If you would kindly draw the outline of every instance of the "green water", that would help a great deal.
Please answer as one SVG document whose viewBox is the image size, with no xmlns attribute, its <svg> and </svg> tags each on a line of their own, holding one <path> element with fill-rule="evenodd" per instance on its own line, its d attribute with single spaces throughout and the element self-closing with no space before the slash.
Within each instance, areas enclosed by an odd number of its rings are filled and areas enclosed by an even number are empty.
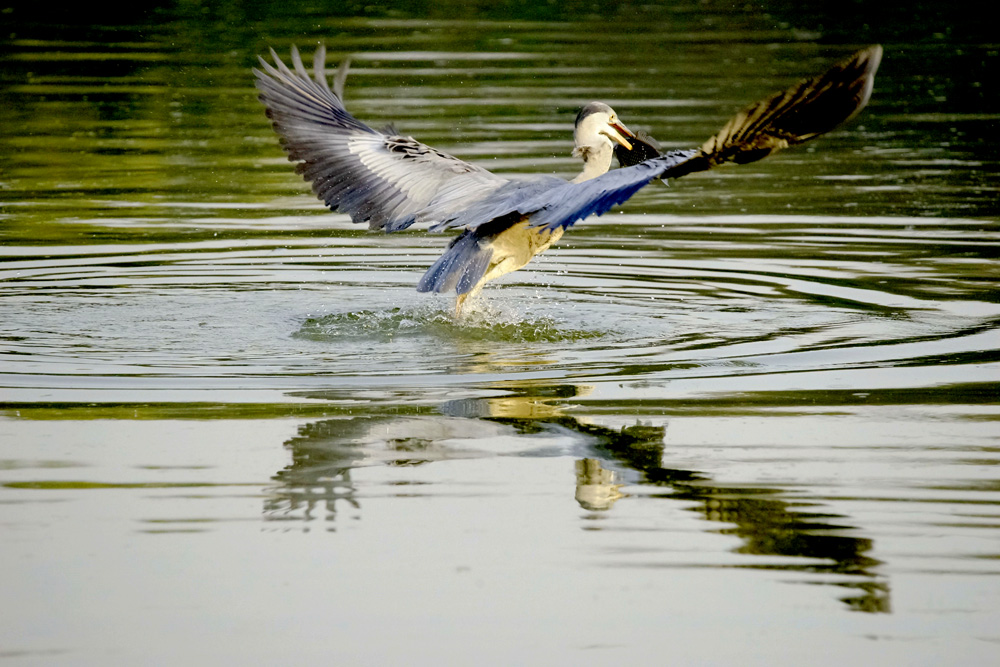
<svg viewBox="0 0 1000 667">
<path fill-rule="evenodd" d="M 860 2 L 848 13 L 770 4 L 739 9 L 710 2 L 662 7 L 624 4 L 451 5 L 180 4 L 111 12 L 89 7 L 54 16 L 28 5 L 0 7 L 0 580 L 0 658 L 12 664 L 274 664 L 316 660 L 365 664 L 844 664 L 989 664 L 1000 636 L 1000 332 L 996 43 L 970 16 L 933 5 L 898 8 Z M 611 103 L 630 128 L 648 130 L 667 148 L 697 147 L 737 109 L 874 42 L 886 48 L 871 104 L 856 120 L 818 141 L 761 162 L 650 186 L 612 214 L 579 224 L 534 263 L 492 285 L 456 321 L 451 299 L 413 289 L 449 237 L 418 230 L 375 235 L 324 209 L 286 161 L 256 99 L 251 72 L 257 55 L 299 44 L 307 56 L 322 39 L 333 63 L 350 55 L 347 108 L 375 128 L 393 122 L 403 133 L 503 174 L 576 174 L 571 131 L 576 108 L 592 99 Z"/>
</svg>

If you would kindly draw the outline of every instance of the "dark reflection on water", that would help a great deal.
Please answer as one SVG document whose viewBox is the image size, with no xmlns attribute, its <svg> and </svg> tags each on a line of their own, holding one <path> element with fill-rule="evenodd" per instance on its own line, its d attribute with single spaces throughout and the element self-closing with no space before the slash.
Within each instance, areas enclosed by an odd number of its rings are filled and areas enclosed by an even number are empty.
<svg viewBox="0 0 1000 667">
<path fill-rule="evenodd" d="M 888 581 L 878 573 L 879 560 L 867 555 L 873 548 L 872 540 L 850 534 L 859 531 L 844 516 L 819 510 L 821 504 L 800 496 L 786 499 L 787 492 L 779 488 L 713 484 L 711 476 L 698 470 L 670 468 L 663 465 L 667 427 L 640 424 L 614 429 L 588 423 L 563 413 L 557 402 L 587 393 L 587 389 L 569 384 L 536 386 L 496 399 L 463 399 L 446 402 L 438 408 L 443 416 L 357 417 L 314 421 L 300 427 L 298 435 L 284 443 L 293 460 L 275 475 L 264 508 L 265 519 L 283 521 L 337 521 L 362 515 L 363 494 L 351 479 L 352 470 L 367 465 L 413 466 L 460 458 L 490 456 L 489 451 L 456 447 L 455 439 L 483 440 L 508 433 L 526 437 L 542 434 L 569 434 L 587 456 L 576 461 L 576 486 L 572 493 L 583 509 L 608 512 L 623 495 L 623 470 L 640 474 L 631 484 L 664 488 L 644 495 L 658 501 L 683 501 L 704 520 L 726 524 L 717 533 L 739 537 L 743 545 L 735 550 L 738 554 L 804 559 L 802 563 L 755 565 L 748 563 L 741 566 L 847 576 L 850 580 L 833 583 L 856 592 L 842 599 L 851 609 L 868 612 L 891 612 Z M 419 488 L 407 487 L 398 491 L 403 496 L 423 493 Z M 535 450 L 531 456 L 547 456 L 546 450 Z"/>
</svg>

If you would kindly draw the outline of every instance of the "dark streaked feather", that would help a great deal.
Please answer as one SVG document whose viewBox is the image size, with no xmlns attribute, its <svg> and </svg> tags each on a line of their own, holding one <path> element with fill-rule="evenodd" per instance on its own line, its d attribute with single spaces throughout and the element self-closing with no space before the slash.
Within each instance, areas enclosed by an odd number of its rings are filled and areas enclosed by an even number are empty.
<svg viewBox="0 0 1000 667">
<path fill-rule="evenodd" d="M 883 50 L 877 45 L 858 52 L 849 58 L 836 64 L 821 75 L 801 81 L 789 88 L 745 108 L 731 118 L 723 128 L 703 145 L 702 150 L 712 166 L 728 162 L 744 164 L 759 160 L 780 149 L 803 143 L 832 130 L 858 113 L 866 104 L 871 94 L 875 75 Z M 661 155 L 660 144 L 645 132 L 639 131 L 631 142 L 632 150 L 620 145 L 615 145 L 615 155 L 622 167 L 631 166 Z"/>
<path fill-rule="evenodd" d="M 874 77 L 882 55 L 882 48 L 877 45 L 860 51 L 818 76 L 804 80 L 788 89 L 749 106 L 738 113 L 714 136 L 704 143 L 701 149 L 713 166 L 727 162 L 744 164 L 758 160 L 778 150 L 807 141 L 831 130 L 853 117 L 865 106 L 872 92 Z"/>
</svg>

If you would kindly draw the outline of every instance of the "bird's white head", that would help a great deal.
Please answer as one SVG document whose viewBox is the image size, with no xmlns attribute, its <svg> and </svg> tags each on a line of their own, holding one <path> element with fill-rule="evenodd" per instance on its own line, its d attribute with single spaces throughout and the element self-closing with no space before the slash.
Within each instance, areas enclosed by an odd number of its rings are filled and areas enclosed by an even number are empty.
<svg viewBox="0 0 1000 667">
<path fill-rule="evenodd" d="M 618 118 L 617 114 L 609 105 L 599 102 L 591 102 L 582 108 L 578 114 L 575 122 L 574 137 L 575 144 L 574 155 L 583 156 L 588 150 L 593 151 L 605 147 L 613 149 L 613 142 L 621 145 L 628 149 L 632 148 L 627 138 L 634 137 L 634 133 L 622 124 Z"/>
<path fill-rule="evenodd" d="M 575 179 L 578 183 L 606 172 L 610 166 L 615 144 L 619 144 L 630 151 L 632 147 L 628 139 L 635 136 L 618 118 L 617 113 L 608 105 L 598 102 L 591 102 L 583 107 L 577 115 L 574 131 L 574 146 L 573 155 L 582 158 L 585 164 L 583 173 Z"/>
</svg>

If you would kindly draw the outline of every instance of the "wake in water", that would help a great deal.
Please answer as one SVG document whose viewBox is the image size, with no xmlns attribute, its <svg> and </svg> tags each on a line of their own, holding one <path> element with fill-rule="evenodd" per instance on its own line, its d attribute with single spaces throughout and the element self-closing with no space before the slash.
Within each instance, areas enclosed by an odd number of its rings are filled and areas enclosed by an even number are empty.
<svg viewBox="0 0 1000 667">
<path fill-rule="evenodd" d="M 389 340 L 432 337 L 453 340 L 492 341 L 507 343 L 565 342 L 599 338 L 610 332 L 600 330 L 576 329 L 550 316 L 527 314 L 521 309 L 484 298 L 477 298 L 467 302 L 461 316 L 456 317 L 449 303 L 444 309 L 437 303 L 426 303 L 377 309 L 332 313 L 308 318 L 293 336 L 303 339 L 328 342 L 365 338 L 385 342 Z"/>
</svg>

